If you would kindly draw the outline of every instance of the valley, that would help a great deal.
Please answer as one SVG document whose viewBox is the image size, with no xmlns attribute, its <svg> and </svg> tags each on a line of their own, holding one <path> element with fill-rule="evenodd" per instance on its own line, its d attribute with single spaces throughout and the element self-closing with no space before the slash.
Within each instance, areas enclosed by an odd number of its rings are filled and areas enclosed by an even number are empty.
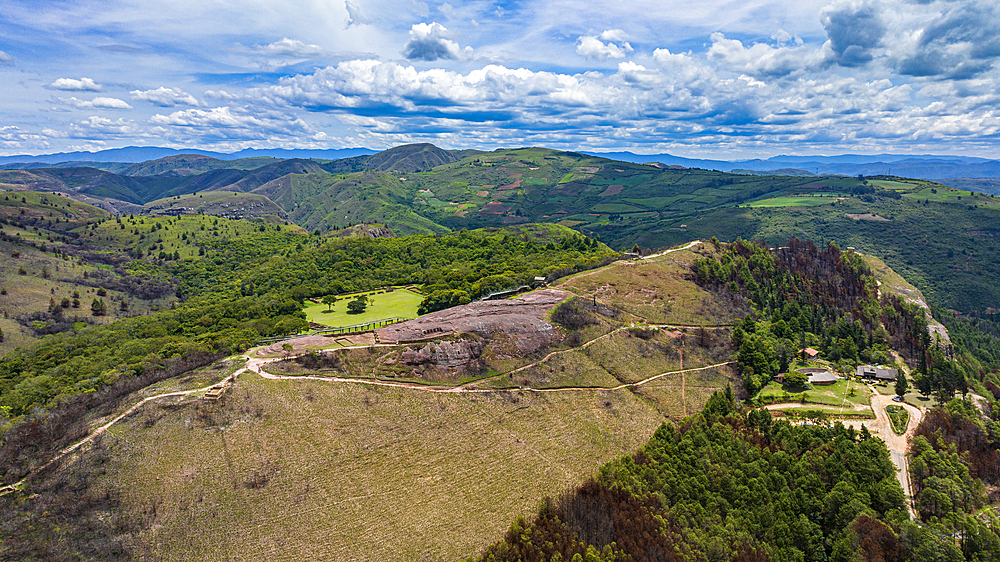
<svg viewBox="0 0 1000 562">
<path fill-rule="evenodd" d="M 935 485 L 906 454 L 928 412 L 950 409 L 984 424 L 955 396 L 970 394 L 991 413 L 1000 385 L 990 304 L 997 290 L 981 272 L 991 265 L 993 246 L 963 249 L 983 232 L 963 229 L 998 212 L 994 198 L 908 178 L 749 176 L 620 162 L 542 149 L 455 152 L 417 145 L 336 161 L 259 159 L 228 166 L 209 159 L 181 157 L 100 172 L 4 171 L 1 277 L 5 357 L 0 362 L 1 485 L 0 553 L 22 559 L 61 557 L 216 560 L 329 558 L 450 560 L 529 547 L 501 529 L 549 525 L 554 508 L 573 529 L 561 556 L 594 548 L 607 559 L 626 546 L 580 526 L 573 504 L 646 462 L 650 445 L 681 434 L 734 435 L 730 446 L 829 454 L 828 440 L 841 452 L 864 448 L 878 482 L 854 478 L 866 515 L 910 538 L 911 517 L 970 511 L 928 504 Z M 780 558 L 840 549 L 858 509 L 836 519 L 809 519 L 826 546 L 759 533 L 743 545 Z M 904 393 L 911 412 L 905 438 L 891 433 L 885 412 L 892 386 L 877 389 L 852 378 L 858 363 L 895 365 L 913 390 Z M 842 379 L 828 387 L 784 383 L 781 376 L 798 371 L 827 371 Z M 677 519 L 644 500 L 643 517 L 660 517 L 675 539 Z M 116 214 L 76 201 L 100 196 L 113 211 L 128 203 L 135 210 Z M 987 505 L 968 478 L 970 505 Z M 736 556 L 739 541 L 717 547 Z M 708 549 L 694 534 L 684 543 Z"/>
</svg>

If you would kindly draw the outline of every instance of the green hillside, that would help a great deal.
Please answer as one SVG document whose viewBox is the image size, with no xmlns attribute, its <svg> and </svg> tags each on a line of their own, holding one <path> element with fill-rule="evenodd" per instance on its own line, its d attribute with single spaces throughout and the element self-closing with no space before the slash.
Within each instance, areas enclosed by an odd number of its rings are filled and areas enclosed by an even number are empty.
<svg viewBox="0 0 1000 562">
<path fill-rule="evenodd" d="M 224 191 L 207 191 L 194 194 L 179 195 L 146 203 L 143 207 L 143 213 L 156 215 L 163 214 L 173 215 L 188 214 L 203 214 L 219 216 L 232 219 L 248 219 L 270 217 L 286 218 L 285 212 L 277 205 L 265 196 L 255 194 Z"/>
<path fill-rule="evenodd" d="M 294 223 L 310 231 L 326 232 L 369 221 L 384 224 L 398 234 L 440 233 L 455 229 L 543 222 L 562 224 L 599 239 L 617 249 L 629 247 L 658 248 L 696 238 L 763 238 L 778 246 L 791 237 L 833 241 L 879 257 L 919 287 L 933 305 L 978 315 L 1000 308 L 1000 287 L 988 281 L 992 272 L 1000 268 L 1000 249 L 990 242 L 997 236 L 998 200 L 992 196 L 956 189 L 931 182 L 894 177 L 785 176 L 729 174 L 706 170 L 630 163 L 541 148 L 504 149 L 491 152 L 442 150 L 429 144 L 401 146 L 373 155 L 333 161 L 256 159 L 224 161 L 194 156 L 179 156 L 131 166 L 123 176 L 87 168 L 0 170 L 0 182 L 20 189 L 57 191 L 125 213 L 138 212 L 134 204 L 210 191 L 250 192 L 269 198 Z M 283 215 L 264 200 L 255 199 L 245 216 Z M 227 216 L 226 206 L 194 206 L 204 212 Z"/>
</svg>

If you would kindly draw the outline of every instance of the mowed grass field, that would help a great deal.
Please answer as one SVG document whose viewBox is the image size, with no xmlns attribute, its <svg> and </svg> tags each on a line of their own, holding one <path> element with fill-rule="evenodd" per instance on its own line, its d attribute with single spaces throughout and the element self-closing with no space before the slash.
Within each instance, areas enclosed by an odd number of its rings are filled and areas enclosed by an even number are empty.
<svg viewBox="0 0 1000 562">
<path fill-rule="evenodd" d="M 842 379 L 831 385 L 812 385 L 804 393 L 799 389 L 791 389 L 773 381 L 769 383 L 759 392 L 758 397 L 767 402 L 801 402 L 803 393 L 807 396 L 805 402 L 811 404 L 819 404 L 838 407 L 843 406 L 845 410 L 860 409 L 871 411 L 869 406 L 871 393 L 866 385 L 850 379 Z M 850 396 L 853 390 L 854 395 Z"/>
<path fill-rule="evenodd" d="M 337 301 L 328 312 L 328 306 L 324 304 L 308 303 L 304 308 L 307 321 L 332 327 L 351 326 L 368 322 L 396 317 L 405 318 L 416 318 L 418 308 L 425 296 L 403 288 L 396 287 L 392 292 L 384 292 L 374 291 L 363 293 L 371 300 L 363 313 L 353 314 L 347 312 L 347 305 L 357 295 L 351 295 L 347 297 L 339 297 Z"/>
<path fill-rule="evenodd" d="M 607 392 L 445 394 L 306 380 L 268 380 L 245 374 L 221 403 L 195 402 L 185 406 L 151 404 L 111 432 L 121 454 L 105 478 L 123 492 L 127 516 L 147 518 L 147 529 L 132 539 L 132 547 L 143 558 L 179 560 L 453 560 L 476 553 L 499 537 L 516 516 L 533 514 L 540 500 L 575 486 L 608 460 L 636 450 L 665 419 L 649 401 L 626 390 Z"/>
<path fill-rule="evenodd" d="M 690 250 L 672 252 L 656 258 L 634 262 L 617 262 L 607 267 L 582 273 L 557 281 L 553 286 L 586 298 L 592 298 L 631 314 L 634 320 L 643 319 L 650 323 L 686 325 L 711 325 L 730 324 L 746 315 L 745 305 L 738 302 L 722 302 L 713 294 L 699 287 L 689 280 L 692 264 L 700 255 L 698 251 L 708 251 L 704 243 Z"/>
<path fill-rule="evenodd" d="M 784 207 L 828 205 L 842 197 L 838 194 L 817 194 L 810 196 L 783 196 L 757 201 L 747 204 L 750 207 Z"/>
</svg>

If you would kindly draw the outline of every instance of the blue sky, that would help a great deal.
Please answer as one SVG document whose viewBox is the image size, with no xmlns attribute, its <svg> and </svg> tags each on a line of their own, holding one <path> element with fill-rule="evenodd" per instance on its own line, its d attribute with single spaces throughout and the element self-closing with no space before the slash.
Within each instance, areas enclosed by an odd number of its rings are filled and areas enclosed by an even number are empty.
<svg viewBox="0 0 1000 562">
<path fill-rule="evenodd" d="M 584 150 L 626 150 L 697 157 L 746 158 L 783 154 L 896 153 L 959 154 L 1000 158 L 1000 67 L 1000 8 L 995 0 L 668 0 L 620 3 L 570 0 L 503 2 L 441 2 L 330 0 L 210 2 L 189 0 L 55 0 L 46 2 L 7 0 L 0 6 L 0 154 L 38 153 L 144 145 L 231 151 L 247 148 L 386 148 L 408 142 L 432 142 L 447 149 L 535 146 Z"/>
</svg>

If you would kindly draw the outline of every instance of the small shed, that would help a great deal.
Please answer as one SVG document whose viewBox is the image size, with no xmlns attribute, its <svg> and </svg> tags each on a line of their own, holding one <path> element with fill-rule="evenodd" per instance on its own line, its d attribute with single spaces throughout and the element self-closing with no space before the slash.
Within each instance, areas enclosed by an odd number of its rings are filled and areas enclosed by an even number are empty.
<svg viewBox="0 0 1000 562">
<path fill-rule="evenodd" d="M 799 353 L 806 356 L 810 358 L 815 358 L 819 353 L 819 351 L 812 348 L 807 347 L 800 350 Z"/>
</svg>

